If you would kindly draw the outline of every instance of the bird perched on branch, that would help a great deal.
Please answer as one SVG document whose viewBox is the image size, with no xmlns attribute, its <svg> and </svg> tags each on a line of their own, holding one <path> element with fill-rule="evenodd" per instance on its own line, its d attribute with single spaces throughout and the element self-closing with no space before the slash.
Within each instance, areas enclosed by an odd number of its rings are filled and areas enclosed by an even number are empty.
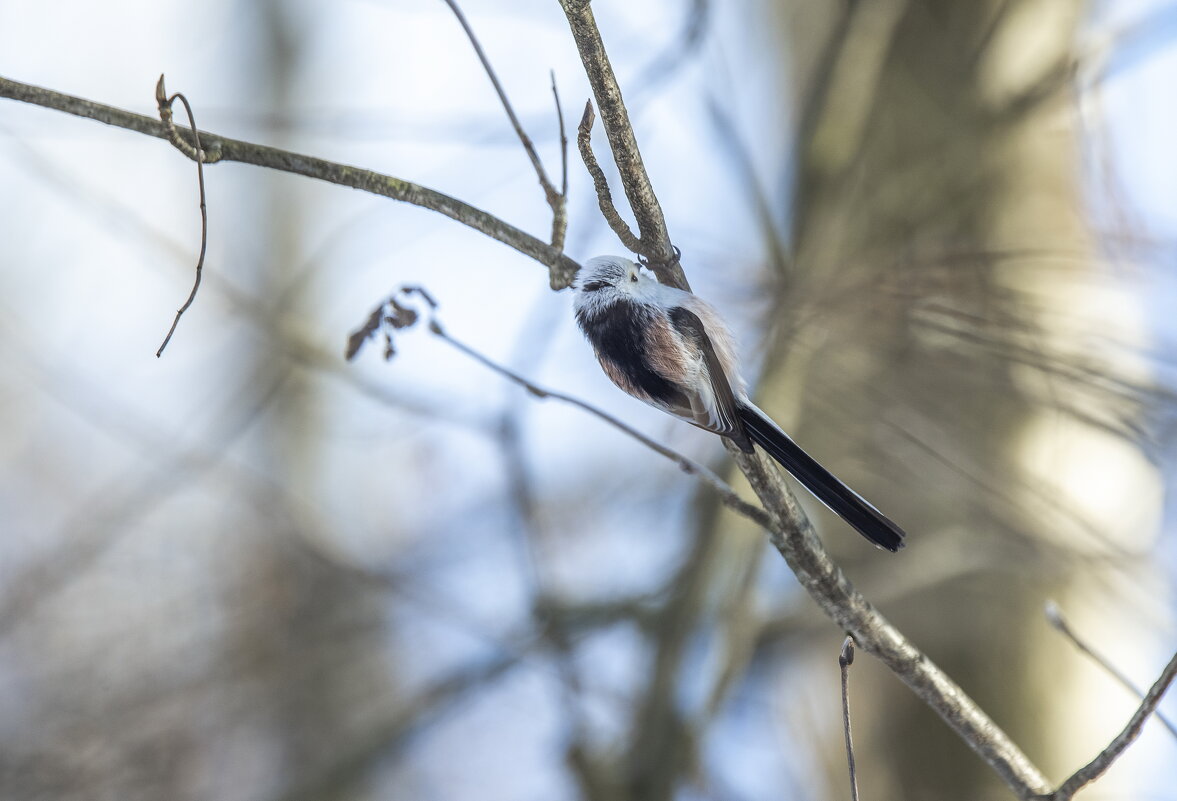
<svg viewBox="0 0 1177 801">
<path fill-rule="evenodd" d="M 693 294 L 658 282 L 628 258 L 601 255 L 588 261 L 575 279 L 574 307 L 576 318 L 607 376 L 625 393 L 693 424 L 732 440 L 742 451 L 751 453 L 755 442 L 821 501 L 873 543 L 894 553 L 903 547 L 905 532 L 801 449 L 782 429 L 748 399 L 736 358 L 732 336 L 716 311 Z"/>
</svg>

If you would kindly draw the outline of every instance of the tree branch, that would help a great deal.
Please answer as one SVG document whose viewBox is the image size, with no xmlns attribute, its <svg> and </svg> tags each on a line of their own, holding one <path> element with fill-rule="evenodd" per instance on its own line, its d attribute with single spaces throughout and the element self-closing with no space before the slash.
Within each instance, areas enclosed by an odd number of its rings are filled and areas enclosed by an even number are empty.
<svg viewBox="0 0 1177 801">
<path fill-rule="evenodd" d="M 683 472 L 697 476 L 716 491 L 724 505 L 763 528 L 770 524 L 770 517 L 764 510 L 744 500 L 721 478 L 707 467 L 659 443 L 612 416 L 581 399 L 563 393 L 542 388 L 507 368 L 492 361 L 464 343 L 449 336 L 435 320 L 429 325 L 432 332 L 460 351 L 487 367 L 523 387 L 534 397 L 541 399 L 555 399 L 577 407 L 595 416 L 628 435 L 655 452 L 676 463 Z"/>
<path fill-rule="evenodd" d="M 745 454 L 733 445 L 727 447 L 775 522 L 769 529 L 769 538 L 808 593 L 829 616 L 866 651 L 887 665 L 905 685 L 934 710 L 1024 801 L 1050 793 L 1050 783 L 1017 746 L 954 681 L 921 652 L 854 588 L 824 549 L 812 525 L 785 484 L 779 470 L 761 453 Z"/>
<path fill-rule="evenodd" d="M 1147 693 L 1139 707 L 1125 727 L 1097 757 L 1066 780 L 1050 798 L 1054 801 L 1069 801 L 1078 790 L 1101 776 L 1123 752 L 1139 735 L 1148 717 L 1155 711 L 1167 689 L 1177 676 L 1177 653 L 1175 653 L 1160 676 Z"/>
<path fill-rule="evenodd" d="M 265 167 L 353 188 L 436 211 L 515 249 L 548 267 L 552 289 L 561 289 L 569 286 L 579 267 L 576 262 L 541 240 L 484 211 L 444 194 L 408 181 L 360 168 L 280 149 L 224 137 L 201 130 L 198 137 L 206 153 L 205 162 L 230 161 Z M 160 120 L 80 98 L 0 77 L 0 96 L 64 112 L 167 140 L 168 134 Z M 195 147 L 191 131 L 177 130 L 178 137 Z"/>
<path fill-rule="evenodd" d="M 638 252 L 648 259 L 660 281 L 685 289 L 689 287 L 681 268 L 677 262 L 661 208 L 645 168 L 620 90 L 598 29 L 588 0 L 560 0 L 586 71 L 623 186 L 638 225 L 641 248 Z"/>
</svg>

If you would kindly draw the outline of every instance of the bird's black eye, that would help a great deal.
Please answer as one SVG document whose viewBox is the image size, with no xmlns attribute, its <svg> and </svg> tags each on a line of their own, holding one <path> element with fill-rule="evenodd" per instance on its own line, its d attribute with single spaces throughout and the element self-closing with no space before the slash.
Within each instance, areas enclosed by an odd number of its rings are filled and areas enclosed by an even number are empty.
<svg viewBox="0 0 1177 801">
<path fill-rule="evenodd" d="M 630 277 L 631 282 L 637 282 L 638 278 L 638 277 L 636 273 L 632 273 L 631 272 Z"/>
</svg>

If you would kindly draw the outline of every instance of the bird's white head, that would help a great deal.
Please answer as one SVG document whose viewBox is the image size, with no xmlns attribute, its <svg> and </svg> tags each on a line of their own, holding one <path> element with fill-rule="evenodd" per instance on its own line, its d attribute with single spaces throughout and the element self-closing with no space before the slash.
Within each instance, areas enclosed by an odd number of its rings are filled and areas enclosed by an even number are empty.
<svg viewBox="0 0 1177 801">
<path fill-rule="evenodd" d="M 656 302 L 662 287 L 650 274 L 630 259 L 617 256 L 598 256 L 587 261 L 578 274 L 574 283 L 575 295 L 574 304 L 577 309 L 592 310 L 625 299 L 640 303 Z"/>
</svg>

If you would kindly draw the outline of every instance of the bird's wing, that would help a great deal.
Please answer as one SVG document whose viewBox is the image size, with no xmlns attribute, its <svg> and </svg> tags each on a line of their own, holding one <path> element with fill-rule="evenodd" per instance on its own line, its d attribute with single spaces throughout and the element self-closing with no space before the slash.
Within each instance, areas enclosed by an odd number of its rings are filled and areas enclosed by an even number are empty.
<svg viewBox="0 0 1177 801">
<path fill-rule="evenodd" d="M 691 408 L 690 413 L 683 415 L 700 427 L 742 442 L 746 437 L 737 407 L 737 403 L 728 377 L 700 318 L 693 312 L 679 305 L 669 311 L 669 322 L 681 337 L 697 354 L 690 354 L 700 361 L 706 375 L 706 385 L 689 396 Z"/>
</svg>

